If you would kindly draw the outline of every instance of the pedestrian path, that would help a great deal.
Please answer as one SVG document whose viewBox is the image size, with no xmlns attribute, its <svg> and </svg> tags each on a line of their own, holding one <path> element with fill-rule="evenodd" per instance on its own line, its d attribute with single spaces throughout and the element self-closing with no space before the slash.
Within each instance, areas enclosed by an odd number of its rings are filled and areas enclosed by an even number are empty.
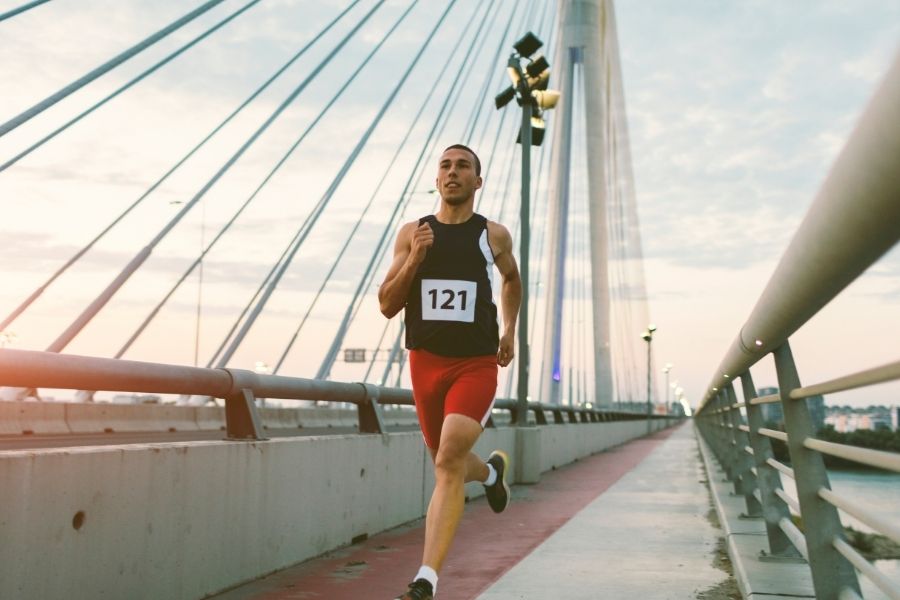
<svg viewBox="0 0 900 600">
<path fill-rule="evenodd" d="M 596 498 L 479 596 L 478 600 L 548 599 L 555 598 L 594 600 L 601 599 L 693 599 L 723 583 L 728 574 L 712 566 L 720 531 L 708 522 L 710 503 L 692 424 L 688 423 L 679 428 L 634 468 Z"/>
<path fill-rule="evenodd" d="M 710 505 L 691 423 L 585 458 L 565 468 L 543 474 L 539 484 L 513 487 L 513 502 L 504 514 L 493 515 L 483 498 L 470 502 L 439 583 L 437 600 L 572 599 L 695 598 L 699 591 L 713 587 L 726 578 L 725 573 L 712 567 L 713 555 L 719 532 L 706 520 Z M 217 600 L 284 600 L 289 599 L 388 600 L 401 591 L 419 566 L 424 530 L 421 520 L 216 596 Z"/>
</svg>

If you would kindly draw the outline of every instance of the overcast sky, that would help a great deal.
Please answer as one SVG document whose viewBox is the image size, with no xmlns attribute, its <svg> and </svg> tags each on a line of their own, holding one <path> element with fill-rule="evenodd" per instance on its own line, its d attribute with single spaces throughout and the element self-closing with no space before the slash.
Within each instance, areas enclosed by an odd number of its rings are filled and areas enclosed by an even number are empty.
<svg viewBox="0 0 900 600">
<path fill-rule="evenodd" d="M 858 117 L 900 47 L 900 5 L 891 0 L 766 2 L 644 1 L 617 3 L 616 8 L 651 317 L 659 328 L 654 343 L 657 364 L 674 363 L 672 374 L 696 403 L 756 301 Z M 1 251 L 0 317 L 6 315 L 66 259 L 160 176 L 348 4 L 343 2 L 264 0 L 223 29 L 0 175 Z M 201 361 L 213 351 L 234 316 L 327 186 L 439 18 L 443 3 L 421 2 L 239 223 L 242 242 L 222 245 L 204 273 Z M 479 52 L 482 59 L 492 57 L 503 28 L 536 28 L 545 4 L 498 2 L 495 8 L 470 0 L 459 0 L 335 198 L 335 205 L 300 251 L 303 268 L 289 272 L 240 359 L 274 363 L 297 318 L 297 306 L 309 303 L 338 246 L 372 192 L 428 90 L 436 91 L 424 114 L 435 115 L 461 63 L 453 62 L 443 79 L 434 79 L 456 42 L 487 19 L 496 33 Z M 409 2 L 389 0 L 301 97 L 211 192 L 68 351 L 110 356 L 189 262 L 202 241 L 227 220 L 363 58 L 401 16 Z M 55 0 L 0 24 L 0 121 L 5 121 L 198 5 L 200 1 Z M 374 3 L 366 0 L 227 128 L 216 143 L 168 181 L 13 326 L 16 347 L 40 349 L 45 346 L 218 168 Z M 812 382 L 899 359 L 900 254 L 895 250 L 796 335 L 794 349 L 803 382 Z M 1 163 L 246 3 L 228 0 L 188 26 L 0 140 Z M 339 269 L 328 303 L 315 313 L 294 360 L 302 363 L 308 347 L 322 346 L 320 335 L 341 318 L 356 275 L 364 269 L 416 156 L 406 149 L 373 202 L 373 215 Z M 197 284 L 178 291 L 161 323 L 153 325 L 128 357 L 193 364 Z M 829 398 L 834 403 L 900 403 L 897 384 Z M 503 73 L 472 74 L 460 104 L 500 85 Z M 487 155 L 500 114 L 491 108 L 473 130 L 482 155 Z M 411 185 L 411 211 L 429 211 L 431 173 Z M 516 150 L 507 144 L 497 150 L 491 173 L 504 173 Z M 452 113 L 447 131 L 465 131 L 471 110 Z M 759 386 L 775 383 L 772 369 L 762 366 L 755 380 Z M 424 117 L 412 133 L 423 139 L 433 119 Z M 23 2 L 3 0 L 0 13 Z M 359 332 L 359 345 L 373 343 Z M 488 181 L 497 189 L 504 176 Z"/>
</svg>

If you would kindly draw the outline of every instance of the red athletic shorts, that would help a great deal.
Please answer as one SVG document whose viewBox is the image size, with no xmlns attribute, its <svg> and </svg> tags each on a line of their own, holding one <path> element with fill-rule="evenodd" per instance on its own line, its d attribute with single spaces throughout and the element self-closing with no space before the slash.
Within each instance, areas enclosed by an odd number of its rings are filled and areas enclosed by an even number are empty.
<svg viewBox="0 0 900 600">
<path fill-rule="evenodd" d="M 437 355 L 421 349 L 409 351 L 410 371 L 416 410 L 426 445 L 432 449 L 438 448 L 444 418 L 449 414 L 460 414 L 470 417 L 484 426 L 491 413 L 497 386 L 498 365 L 496 355 L 455 358 Z"/>
</svg>

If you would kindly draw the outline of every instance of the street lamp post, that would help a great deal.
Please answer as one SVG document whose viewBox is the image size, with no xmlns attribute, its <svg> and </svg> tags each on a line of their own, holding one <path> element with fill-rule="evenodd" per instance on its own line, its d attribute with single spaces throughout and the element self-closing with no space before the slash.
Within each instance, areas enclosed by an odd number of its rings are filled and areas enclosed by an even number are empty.
<svg viewBox="0 0 900 600">
<path fill-rule="evenodd" d="M 669 411 L 669 374 L 673 367 L 672 363 L 667 363 L 663 369 L 666 379 L 665 386 L 666 384 L 666 397 L 665 402 L 666 412 L 668 415 Z"/>
<path fill-rule="evenodd" d="M 648 434 L 651 430 L 651 417 L 652 413 L 651 398 L 651 350 L 653 334 L 656 330 L 656 326 L 651 323 L 641 336 L 647 343 L 647 418 Z"/>
<path fill-rule="evenodd" d="M 530 149 L 532 145 L 541 145 L 544 135 L 544 126 L 540 110 L 554 108 L 559 98 L 559 93 L 547 89 L 549 78 L 549 64 L 542 55 L 530 58 L 544 43 L 532 33 L 528 32 L 514 44 L 514 52 L 510 55 L 507 68 L 512 84 L 495 97 L 495 105 L 498 110 L 514 99 L 523 108 L 519 138 L 522 148 L 520 224 L 521 228 L 520 249 L 520 270 L 522 285 L 522 301 L 520 306 L 518 356 L 516 425 L 527 426 L 529 362 L 528 342 L 530 217 Z M 523 67 L 522 60 L 527 60 L 527 65 Z"/>
</svg>

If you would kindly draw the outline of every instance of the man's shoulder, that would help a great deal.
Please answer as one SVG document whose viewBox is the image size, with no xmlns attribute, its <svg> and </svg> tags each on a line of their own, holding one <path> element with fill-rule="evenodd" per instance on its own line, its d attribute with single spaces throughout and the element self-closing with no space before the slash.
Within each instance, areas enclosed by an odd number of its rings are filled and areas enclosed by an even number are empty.
<svg viewBox="0 0 900 600">
<path fill-rule="evenodd" d="M 510 237 L 509 230 L 503 224 L 491 220 L 486 218 L 486 226 L 490 235 L 493 236 Z"/>
<path fill-rule="evenodd" d="M 399 236 L 411 236 L 414 231 L 419 227 L 420 219 L 415 220 L 406 222 L 400 227 L 399 232 Z"/>
<path fill-rule="evenodd" d="M 493 250 L 495 257 L 500 255 L 512 249 L 512 239 L 508 229 L 503 225 L 497 222 L 488 219 L 486 223 L 489 244 Z"/>
</svg>

